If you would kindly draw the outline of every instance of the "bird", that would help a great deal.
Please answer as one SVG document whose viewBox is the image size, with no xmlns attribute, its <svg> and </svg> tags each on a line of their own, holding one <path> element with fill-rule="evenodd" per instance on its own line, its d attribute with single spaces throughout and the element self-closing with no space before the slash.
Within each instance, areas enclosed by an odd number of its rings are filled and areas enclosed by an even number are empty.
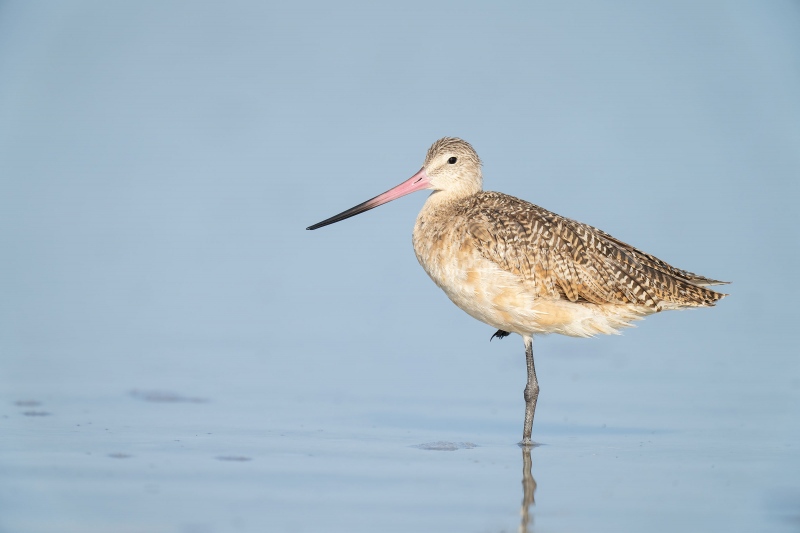
<svg viewBox="0 0 800 533">
<path fill-rule="evenodd" d="M 419 263 L 433 281 L 454 304 L 473 317 L 497 330 L 489 340 L 515 333 L 521 336 L 525 345 L 527 380 L 524 391 L 525 413 L 521 446 L 532 446 L 532 427 L 539 391 L 533 356 L 533 336 L 554 333 L 575 337 L 590 337 L 600 334 L 617 334 L 633 322 L 660 311 L 712 306 L 727 295 L 707 287 L 726 283 L 679 269 L 592 226 L 562 216 L 510 195 L 483 190 L 482 162 L 471 144 L 459 138 L 445 137 L 433 143 L 427 152 L 422 168 L 409 179 L 384 193 L 307 228 L 313 230 L 344 220 L 416 191 L 432 190 L 417 217 L 412 234 L 413 247 Z"/>
</svg>

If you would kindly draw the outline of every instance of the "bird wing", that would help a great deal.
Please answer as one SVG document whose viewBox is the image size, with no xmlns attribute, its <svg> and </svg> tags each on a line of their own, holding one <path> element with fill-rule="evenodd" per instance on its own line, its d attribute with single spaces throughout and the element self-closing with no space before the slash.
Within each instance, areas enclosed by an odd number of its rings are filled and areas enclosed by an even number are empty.
<svg viewBox="0 0 800 533">
<path fill-rule="evenodd" d="M 487 192 L 476 196 L 466 212 L 468 234 L 481 255 L 505 270 L 518 276 L 532 289 L 537 297 L 557 298 L 601 304 L 627 304 L 642 305 L 660 310 L 667 304 L 682 306 L 710 306 L 724 295 L 702 286 L 721 283 L 674 267 L 617 239 L 594 227 L 566 218 L 524 201 L 504 194 Z"/>
</svg>

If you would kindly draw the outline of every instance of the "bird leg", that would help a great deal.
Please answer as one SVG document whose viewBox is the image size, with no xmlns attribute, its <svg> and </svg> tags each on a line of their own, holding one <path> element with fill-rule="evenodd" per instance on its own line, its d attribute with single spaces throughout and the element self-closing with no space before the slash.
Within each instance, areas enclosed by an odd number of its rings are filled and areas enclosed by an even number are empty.
<svg viewBox="0 0 800 533">
<path fill-rule="evenodd" d="M 490 343 L 493 338 L 497 337 L 497 338 L 501 339 L 510 335 L 510 333 L 506 331 L 498 329 L 490 338 Z"/>
<path fill-rule="evenodd" d="M 532 446 L 531 436 L 533 419 L 539 392 L 539 387 L 534 365 L 532 346 L 532 336 L 527 335 L 523 337 L 526 350 L 527 376 L 527 383 L 524 391 L 524 395 L 526 406 L 523 435 L 523 439 L 520 443 L 521 446 Z"/>
</svg>

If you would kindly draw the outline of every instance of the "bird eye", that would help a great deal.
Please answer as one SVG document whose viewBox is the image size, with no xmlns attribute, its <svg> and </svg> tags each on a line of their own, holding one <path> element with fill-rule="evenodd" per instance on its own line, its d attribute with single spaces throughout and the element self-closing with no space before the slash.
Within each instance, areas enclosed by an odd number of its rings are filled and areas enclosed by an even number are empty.
<svg viewBox="0 0 800 533">
<path fill-rule="evenodd" d="M 455 157 L 451 157 L 448 159 L 448 163 L 451 164 L 455 164 L 457 162 L 457 158 Z"/>
</svg>

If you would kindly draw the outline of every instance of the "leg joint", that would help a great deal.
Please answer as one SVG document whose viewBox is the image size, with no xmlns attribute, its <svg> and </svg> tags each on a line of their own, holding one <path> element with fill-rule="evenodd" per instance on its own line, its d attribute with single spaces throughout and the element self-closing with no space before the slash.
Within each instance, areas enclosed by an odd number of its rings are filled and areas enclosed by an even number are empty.
<svg viewBox="0 0 800 533">
<path fill-rule="evenodd" d="M 533 383 L 525 387 L 524 392 L 524 399 L 528 402 L 535 400 L 538 396 L 539 392 L 539 387 L 538 383 Z"/>
</svg>

